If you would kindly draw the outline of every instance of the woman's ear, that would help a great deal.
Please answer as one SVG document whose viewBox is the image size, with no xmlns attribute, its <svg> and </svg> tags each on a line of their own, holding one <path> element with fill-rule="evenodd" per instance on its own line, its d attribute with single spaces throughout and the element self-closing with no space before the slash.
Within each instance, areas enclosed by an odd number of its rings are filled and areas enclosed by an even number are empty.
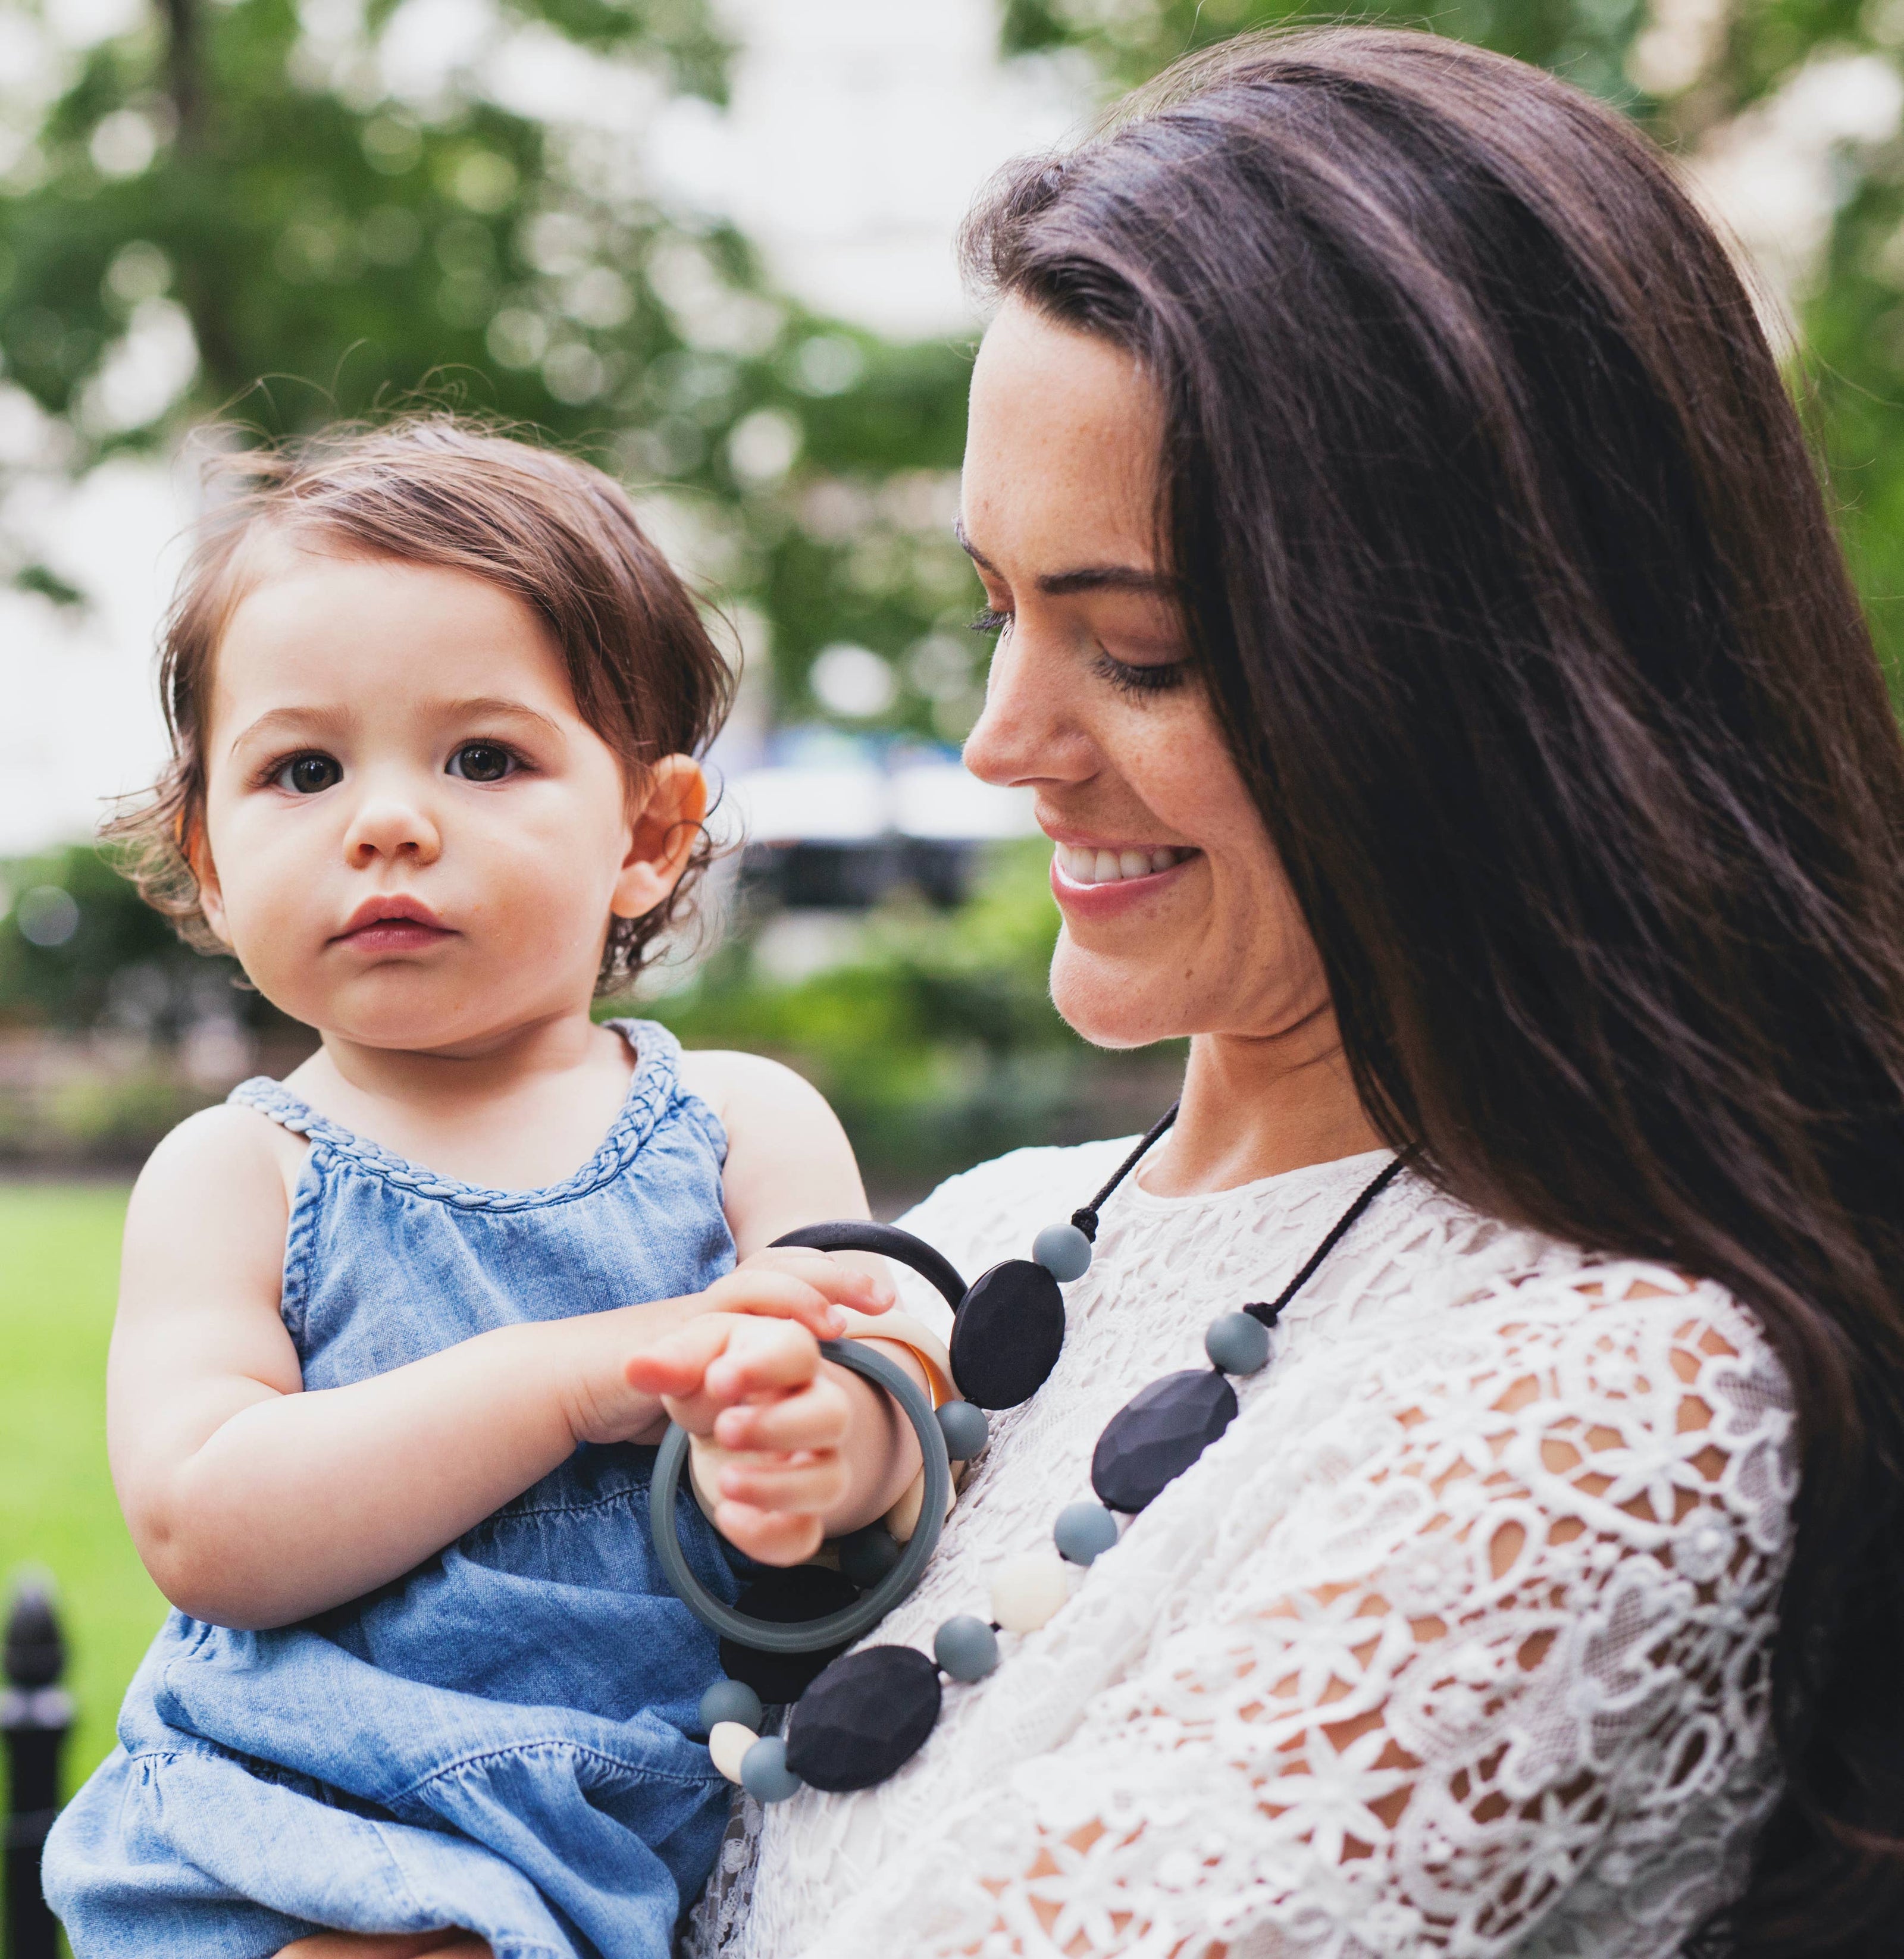
<svg viewBox="0 0 1904 1959">
<path fill-rule="evenodd" d="M 691 757 L 677 754 L 663 757 L 647 770 L 640 805 L 635 812 L 629 850 L 615 889 L 610 909 L 617 917 L 641 917 L 666 901 L 688 865 L 707 811 L 709 798 L 707 779 L 701 765 Z"/>
<path fill-rule="evenodd" d="M 188 814 L 180 820 L 180 848 L 195 882 L 200 911 L 212 935 L 228 950 L 231 948 L 218 878 L 209 848 L 202 815 Z"/>
</svg>

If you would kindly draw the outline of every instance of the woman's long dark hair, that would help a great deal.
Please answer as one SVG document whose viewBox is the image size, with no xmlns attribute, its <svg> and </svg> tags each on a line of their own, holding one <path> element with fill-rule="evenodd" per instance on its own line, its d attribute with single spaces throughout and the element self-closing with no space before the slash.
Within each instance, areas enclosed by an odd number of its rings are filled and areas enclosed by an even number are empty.
<svg viewBox="0 0 1904 1959">
<path fill-rule="evenodd" d="M 1424 35 L 1342 28 L 1238 43 L 1181 68 L 1073 154 L 1009 170 L 967 227 L 967 264 L 982 286 L 1130 350 L 1162 392 L 1166 426 L 1160 531 L 1212 694 L 1321 951 L 1359 1092 L 1389 1139 L 1419 1143 L 1432 1175 L 1476 1208 L 1589 1246 L 1651 1258 L 1721 1281 L 1754 1309 L 1786 1367 L 1800 1410 L 1803 1484 L 1774 1664 L 1774 1722 L 1788 1785 L 1741 1904 L 1706 1935 L 1717 1950 L 1764 1956 L 1896 1953 L 1904 1912 L 1904 751 L 1801 430 L 1740 278 L 1655 151 L 1613 113 L 1521 64 Z"/>
</svg>

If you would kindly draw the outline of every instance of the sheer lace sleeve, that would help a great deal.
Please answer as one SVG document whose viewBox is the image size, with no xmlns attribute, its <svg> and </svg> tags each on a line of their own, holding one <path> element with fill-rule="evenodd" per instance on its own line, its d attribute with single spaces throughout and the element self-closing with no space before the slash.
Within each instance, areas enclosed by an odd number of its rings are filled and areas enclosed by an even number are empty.
<svg viewBox="0 0 1904 1959">
<path fill-rule="evenodd" d="M 1736 1889 L 1745 1817 L 1772 1800 L 1766 1747 L 1769 1642 L 1794 1488 L 1789 1393 L 1754 1324 L 1721 1292 L 1648 1267 L 1581 1264 L 1502 1284 L 1420 1337 L 1365 1355 L 1340 1405 L 1295 1448 L 1275 1446 L 1250 1412 L 1146 1514 L 1146 1608 L 1112 1570 L 1138 1547 L 1120 1545 L 1053 1625 L 1007 1656 L 1019 1691 L 995 1700 L 997 1773 L 974 1776 L 930 1830 L 895 1844 L 809 1954 L 837 1959 L 964 1954 L 1281 1955 L 1501 1954 L 1527 1948 L 1565 1898 L 1568 1951 L 1654 1949 L 1592 1934 L 1594 1919 L 1675 1922 Z M 1041 1688 L 1064 1699 L 1051 1667 L 1082 1638 L 1127 1646 L 1128 1664 L 1047 1747 L 1022 1745 Z"/>
</svg>

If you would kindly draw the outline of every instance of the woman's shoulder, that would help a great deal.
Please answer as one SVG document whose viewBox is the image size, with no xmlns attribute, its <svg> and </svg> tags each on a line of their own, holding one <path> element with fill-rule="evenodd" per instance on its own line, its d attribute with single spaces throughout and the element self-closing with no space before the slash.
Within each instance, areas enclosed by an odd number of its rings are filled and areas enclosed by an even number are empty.
<svg viewBox="0 0 1904 1959">
<path fill-rule="evenodd" d="M 1500 1329 L 1539 1342 L 1556 1338 L 1604 1345 L 1631 1341 L 1670 1324 L 1676 1338 L 1783 1376 L 1763 1327 L 1753 1309 L 1718 1281 L 1696 1277 L 1655 1260 L 1588 1249 L 1535 1233 L 1491 1224 L 1465 1212 L 1457 1221 L 1471 1227 L 1451 1233 L 1440 1270 L 1420 1274 L 1426 1287 L 1464 1315 L 1480 1315 Z"/>
<path fill-rule="evenodd" d="M 1492 1434 L 1504 1415 L 1545 1443 L 1575 1429 L 1622 1435 L 1629 1446 L 1695 1456 L 1710 1444 L 1717 1457 L 1768 1450 L 1782 1463 L 1775 1480 L 1785 1484 L 1795 1471 L 1796 1400 L 1785 1370 L 1757 1313 L 1725 1285 L 1647 1259 L 1591 1250 L 1482 1217 L 1442 1193 L 1422 1190 L 1415 1205 L 1321 1317 L 1348 1338 L 1340 1364 L 1367 1367 L 1365 1383 L 1378 1400 L 1397 1400 Z"/>
</svg>

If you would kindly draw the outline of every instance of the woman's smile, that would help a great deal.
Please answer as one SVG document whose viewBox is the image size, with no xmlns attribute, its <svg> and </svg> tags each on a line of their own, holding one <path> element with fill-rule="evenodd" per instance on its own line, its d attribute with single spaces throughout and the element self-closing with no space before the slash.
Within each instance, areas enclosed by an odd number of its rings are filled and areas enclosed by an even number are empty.
<svg viewBox="0 0 1904 1959">
<path fill-rule="evenodd" d="M 1178 882 L 1203 852 L 1189 846 L 1055 840 L 1050 877 L 1054 897 L 1062 909 L 1081 917 L 1101 918 L 1125 909 Z"/>
</svg>

